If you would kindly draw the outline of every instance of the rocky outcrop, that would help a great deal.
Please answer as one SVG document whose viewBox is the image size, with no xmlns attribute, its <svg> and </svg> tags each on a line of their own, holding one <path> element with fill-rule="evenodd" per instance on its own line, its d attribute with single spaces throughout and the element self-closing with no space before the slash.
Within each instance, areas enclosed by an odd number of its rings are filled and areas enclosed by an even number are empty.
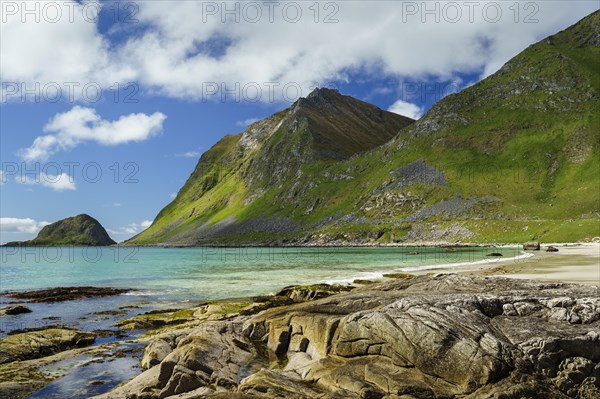
<svg viewBox="0 0 600 399">
<path fill-rule="evenodd" d="M 3 292 L 2 295 L 11 298 L 36 303 L 50 303 L 59 302 L 82 299 L 120 295 L 133 290 L 129 289 L 98 287 L 58 287 L 47 289 L 25 291 Z"/>
<path fill-rule="evenodd" d="M 95 335 L 91 333 L 75 330 L 60 328 L 51 328 L 46 330 L 28 332 L 19 334 L 12 335 L 0 340 L 0 364 L 16 361 L 34 359 L 46 356 L 72 348 L 86 346 L 92 344 L 95 340 Z"/>
<path fill-rule="evenodd" d="M 20 305 L 11 305 L 4 307 L 0 308 L 0 316 L 12 316 L 21 314 L 26 313 L 32 313 L 31 309 L 27 308 L 26 306 Z"/>
<path fill-rule="evenodd" d="M 253 315 L 241 315 L 225 320 L 208 321 L 194 328 L 169 332 L 169 338 L 159 337 L 148 346 L 146 360 L 148 370 L 133 380 L 101 398 L 396 398 L 497 398 L 514 399 L 527 397 L 592 399 L 600 394 L 600 301 L 597 287 L 493 278 L 446 275 L 397 278 L 317 300 L 272 308 Z"/>
</svg>

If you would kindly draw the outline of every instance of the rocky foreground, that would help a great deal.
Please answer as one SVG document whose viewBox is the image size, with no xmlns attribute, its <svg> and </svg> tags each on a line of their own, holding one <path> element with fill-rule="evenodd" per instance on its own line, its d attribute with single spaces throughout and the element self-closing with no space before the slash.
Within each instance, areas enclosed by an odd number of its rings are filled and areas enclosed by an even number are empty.
<svg viewBox="0 0 600 399">
<path fill-rule="evenodd" d="M 189 322 L 156 330 L 149 341 L 142 364 L 147 370 L 127 384 L 96 398 L 168 398 L 173 399 L 216 398 L 319 398 L 362 399 L 457 398 L 473 399 L 498 398 L 590 399 L 600 397 L 600 300 L 598 288 L 577 285 L 454 275 L 437 275 L 395 279 L 332 295 L 327 286 L 297 287 L 283 291 L 280 296 L 258 299 L 250 303 L 226 303 L 205 305 L 183 315 Z"/>
</svg>

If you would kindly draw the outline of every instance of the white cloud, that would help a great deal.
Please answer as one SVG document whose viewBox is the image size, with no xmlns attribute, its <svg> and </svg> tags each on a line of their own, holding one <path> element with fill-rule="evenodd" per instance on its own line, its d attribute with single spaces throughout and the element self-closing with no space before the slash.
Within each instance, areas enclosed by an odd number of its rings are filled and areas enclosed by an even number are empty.
<svg viewBox="0 0 600 399">
<path fill-rule="evenodd" d="M 117 82 L 123 82 L 134 76 L 134 71 L 122 63 L 116 63 L 115 55 L 110 51 L 111 44 L 108 39 L 99 33 L 95 16 L 95 10 L 100 1 L 89 5 L 90 1 L 79 2 L 71 0 L 53 2 L 49 7 L 46 1 L 16 2 L 2 2 L 2 18 L 0 24 L 0 37 L 2 37 L 2 63 L 3 83 L 23 82 L 27 84 L 27 89 L 35 88 L 35 83 L 41 86 L 58 85 L 67 90 L 66 84 L 76 82 L 81 85 L 73 92 L 77 98 L 83 94 L 82 86 L 90 83 L 108 87 Z M 35 11 L 25 15 L 25 9 Z"/>
<path fill-rule="evenodd" d="M 423 109 L 416 105 L 412 103 L 406 102 L 402 100 L 398 100 L 389 107 L 388 111 L 401 115 L 414 119 L 419 119 L 423 114 Z"/>
<path fill-rule="evenodd" d="M 195 158 L 199 157 L 202 153 L 198 151 L 190 151 L 183 153 L 175 154 L 176 157 Z"/>
<path fill-rule="evenodd" d="M 280 83 L 275 95 L 280 98 L 282 86 L 289 83 L 297 83 L 305 94 L 313 85 L 348 79 L 348 73 L 362 69 L 380 76 L 393 76 L 408 80 L 436 77 L 450 79 L 457 73 L 473 72 L 487 76 L 528 45 L 568 26 L 598 8 L 597 2 L 576 0 L 521 3 L 515 8 L 511 2 L 447 2 L 459 6 L 460 19 L 452 22 L 456 10 L 446 9 L 446 2 L 401 2 L 383 1 L 326 3 L 340 7 L 336 15 L 337 23 L 323 23 L 323 19 L 335 10 L 321 3 L 318 24 L 311 4 L 301 2 L 302 16 L 298 23 L 290 23 L 283 18 L 284 2 L 274 9 L 274 23 L 269 22 L 269 9 L 263 6 L 261 22 L 221 20 L 222 13 L 206 15 L 206 2 L 149 1 L 136 3 L 140 10 L 134 16 L 140 22 L 135 29 L 120 29 L 119 41 L 111 41 L 110 33 L 102 35 L 95 24 L 81 18 L 83 4 L 72 1 L 66 3 L 76 8 L 76 21 L 70 22 L 64 18 L 58 23 L 20 23 L 20 15 L 10 16 L 7 23 L 1 23 L 3 81 L 36 83 L 61 82 L 96 82 L 106 89 L 116 82 L 136 81 L 150 91 L 178 98 L 201 98 L 209 83 L 225 84 L 229 89 L 255 82 L 261 86 L 268 81 Z M 497 22 L 490 22 L 496 11 L 491 6 L 500 5 L 503 14 Z M 241 4 L 214 2 L 215 6 L 232 8 Z M 424 14 L 422 7 L 438 7 L 437 13 Z M 261 100 L 270 101 L 265 88 Z M 531 15 L 537 23 L 524 23 Z M 409 11 L 406 6 L 417 7 L 416 13 Z M 294 97 L 293 89 L 288 95 Z"/>
<path fill-rule="evenodd" d="M 249 118 L 247 119 L 242 121 L 238 121 L 236 122 L 236 126 L 242 127 L 244 128 L 260 120 L 259 118 Z"/>
<path fill-rule="evenodd" d="M 39 222 L 33 219 L 29 218 L 0 218 L 0 231 L 3 233 L 23 233 L 34 234 L 38 233 L 40 229 L 51 223 L 44 221 Z"/>
<path fill-rule="evenodd" d="M 101 118 L 94 109 L 75 106 L 69 111 L 57 114 L 45 125 L 44 131 L 51 134 L 37 137 L 30 147 L 19 151 L 21 158 L 26 161 L 44 161 L 57 152 L 71 149 L 86 141 L 92 141 L 102 145 L 113 146 L 126 143 L 143 141 L 162 132 L 162 125 L 167 116 L 159 112 L 149 115 L 140 113 L 121 116 L 117 121 L 108 121 Z"/>
<path fill-rule="evenodd" d="M 277 10 L 274 23 L 221 22 L 221 14 L 206 19 L 206 23 L 196 23 L 203 15 L 203 2 L 142 2 L 139 19 L 152 27 L 143 34 L 131 39 L 119 51 L 137 73 L 139 81 L 173 97 L 200 97 L 205 94 L 207 82 L 225 83 L 228 89 L 251 83 L 277 82 L 282 86 L 288 83 L 297 83 L 305 94 L 311 85 L 347 79 L 346 72 L 360 69 L 412 79 L 431 75 L 450 78 L 457 72 L 493 72 L 514 55 L 541 37 L 565 27 L 597 8 L 597 4 L 581 1 L 541 2 L 536 16 L 538 23 L 522 23 L 531 10 L 520 10 L 520 23 L 516 23 L 509 4 L 502 5 L 502 18 L 493 24 L 487 15 L 494 16 L 493 10 L 485 8 L 487 3 L 497 6 L 498 2 L 480 2 L 475 9 L 473 21 L 469 21 L 469 9 L 462 7 L 462 17 L 458 23 L 451 22 L 450 10 L 443 12 L 444 1 L 426 5 L 440 7 L 441 22 L 436 23 L 435 16 L 423 14 L 420 9 L 412 16 L 405 9 L 405 2 L 374 1 L 370 2 L 339 2 L 338 23 L 314 23 L 314 16 L 307 7 L 303 7 L 303 16 L 298 23 L 289 23 L 282 16 L 283 5 Z M 218 55 L 210 51 L 216 40 L 223 42 Z M 425 3 L 413 2 L 418 8 L 425 7 Z M 328 13 L 322 9 L 321 18 Z"/>
<path fill-rule="evenodd" d="M 154 220 L 146 220 L 140 223 L 140 225 L 141 227 L 146 228 L 150 227 L 152 225 L 153 221 Z"/>
<path fill-rule="evenodd" d="M 120 203 L 116 202 L 112 204 L 114 205 L 112 206 L 116 207 L 120 207 L 123 205 Z"/>
<path fill-rule="evenodd" d="M 171 199 L 175 199 L 177 197 L 177 193 L 175 192 L 174 192 L 169 195 Z"/>
<path fill-rule="evenodd" d="M 2 185 L 6 183 L 6 175 L 4 171 L 2 170 L 0 170 L 0 185 Z"/>
<path fill-rule="evenodd" d="M 27 185 L 40 185 L 58 192 L 67 191 L 72 191 L 76 190 L 76 183 L 72 177 L 65 173 L 58 175 L 40 173 L 34 177 L 23 175 L 15 177 L 15 181 L 20 184 Z"/>
<path fill-rule="evenodd" d="M 126 226 L 116 229 L 111 230 L 110 228 L 106 230 L 111 234 L 119 236 L 132 236 L 150 227 L 153 222 L 152 220 L 145 220 L 140 223 L 132 223 Z"/>
</svg>

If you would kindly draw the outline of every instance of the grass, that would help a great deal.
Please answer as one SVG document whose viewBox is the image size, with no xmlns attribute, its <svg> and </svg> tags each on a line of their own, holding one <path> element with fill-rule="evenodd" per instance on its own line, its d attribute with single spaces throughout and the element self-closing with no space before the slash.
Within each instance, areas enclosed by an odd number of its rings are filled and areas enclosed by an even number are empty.
<svg viewBox="0 0 600 399">
<path fill-rule="evenodd" d="M 598 67 L 600 48 L 578 44 L 579 37 L 588 37 L 600 20 L 598 13 L 582 23 L 528 48 L 496 74 L 463 91 L 443 99 L 422 120 L 447 120 L 447 126 L 428 134 L 414 135 L 415 126 L 405 127 L 396 138 L 379 148 L 370 149 L 346 159 L 334 160 L 322 154 L 334 151 L 340 129 L 331 127 L 328 118 L 332 118 L 345 127 L 357 141 L 338 151 L 345 155 L 357 153 L 356 142 L 363 140 L 362 131 L 353 132 L 346 122 L 362 111 L 350 105 L 327 116 L 307 107 L 306 120 L 294 121 L 289 111 L 283 111 L 258 124 L 280 128 L 253 150 L 240 150 L 240 135 L 228 136 L 206 153 L 175 201 L 161 211 L 153 226 L 132 240 L 136 244 L 159 243 L 195 243 L 205 230 L 220 222 L 238 222 L 269 218 L 289 218 L 305 227 L 299 233 L 273 234 L 260 231 L 210 238 L 211 242 L 222 244 L 261 243 L 283 240 L 300 240 L 314 234 L 323 234 L 332 239 L 352 241 L 376 235 L 376 242 L 400 241 L 417 228 L 438 229 L 459 224 L 471 231 L 470 242 L 517 242 L 534 238 L 549 241 L 575 241 L 599 236 L 600 200 L 600 75 Z M 385 183 L 394 177 L 390 171 L 422 159 L 443 174 L 448 184 L 444 186 L 413 185 L 396 189 L 394 193 L 416 196 L 425 208 L 453 198 L 487 198 L 494 201 L 459 215 L 436 215 L 411 224 L 401 221 L 416 210 L 383 202 L 382 208 L 367 212 L 362 209 L 365 202 L 375 200 Z M 349 218 L 344 222 L 320 224 L 329 218 L 338 220 L 345 215 Z M 400 139 L 412 137 L 401 149 L 396 148 Z"/>
</svg>

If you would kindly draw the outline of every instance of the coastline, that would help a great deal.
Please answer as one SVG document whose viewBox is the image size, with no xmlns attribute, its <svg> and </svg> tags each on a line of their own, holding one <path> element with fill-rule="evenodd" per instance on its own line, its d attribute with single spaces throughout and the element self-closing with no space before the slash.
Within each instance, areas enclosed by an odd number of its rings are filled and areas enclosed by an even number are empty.
<svg viewBox="0 0 600 399">
<path fill-rule="evenodd" d="M 587 296 L 591 295 L 595 287 L 600 287 L 600 243 L 560 243 L 543 245 L 540 251 L 515 250 L 516 257 L 492 257 L 488 260 L 434 265 L 417 270 L 413 268 L 391 267 L 387 270 L 358 275 L 343 283 L 354 283 L 354 290 L 347 286 L 324 286 L 315 281 L 313 285 L 289 287 L 274 295 L 214 300 L 198 304 L 179 302 L 173 304 L 174 308 L 153 309 L 152 302 L 133 302 L 127 306 L 90 313 L 97 319 L 88 319 L 97 330 L 91 331 L 82 320 L 75 327 L 84 332 L 96 334 L 96 345 L 75 348 L 50 356 L 32 360 L 19 360 L 0 366 L 0 393 L 17 392 L 23 396 L 38 391 L 36 398 L 66 389 L 83 390 L 88 393 L 74 398 L 90 397 L 97 393 L 106 398 L 113 397 L 107 392 L 132 379 L 143 380 L 142 370 L 148 368 L 148 362 L 159 362 L 163 359 L 150 359 L 157 341 L 168 352 L 175 350 L 169 338 L 173 335 L 184 337 L 214 323 L 228 329 L 237 324 L 234 320 L 246 323 L 252 316 L 261 320 L 261 315 L 286 314 L 288 310 L 315 307 L 316 314 L 321 314 L 319 302 L 309 305 L 314 301 L 333 295 L 353 302 L 352 296 L 368 292 L 384 301 L 392 301 L 394 297 L 380 293 L 380 287 L 393 287 L 400 298 L 407 286 L 423 283 L 429 287 L 423 293 L 439 289 L 437 281 L 446 281 L 450 300 L 460 302 L 461 285 L 466 283 L 471 291 L 478 292 L 480 284 L 500 284 L 505 288 L 495 288 L 500 297 L 503 291 L 508 295 L 523 295 L 528 290 L 516 289 L 522 285 L 539 288 L 545 286 L 540 281 L 584 284 Z M 69 325 L 64 318 L 53 325 L 43 326 L 41 330 L 24 331 L 20 339 L 27 348 L 29 339 L 39 340 L 44 331 L 59 331 L 63 334 L 70 334 Z M 125 376 L 105 376 L 103 363 L 110 364 L 115 358 L 130 370 Z M 556 285 L 556 301 L 564 294 L 575 295 L 584 287 Z M 20 367 L 27 367 L 30 377 L 24 378 L 25 386 L 7 382 L 19 375 Z M 63 360 L 70 363 L 79 358 L 81 362 L 56 372 Z M 549 245 L 559 248 L 558 252 L 543 251 Z M 97 364 L 95 353 L 103 353 L 101 362 Z M 514 245 L 495 245 L 496 248 L 515 248 Z M 34 303 L 23 303 L 39 313 Z M 53 375 L 43 371 L 49 367 L 55 370 Z M 73 307 L 76 301 L 63 305 Z M 85 381 L 75 377 L 78 373 Z M 209 346 L 208 351 L 217 349 Z"/>
<path fill-rule="evenodd" d="M 559 252 L 533 251 L 526 251 L 531 257 L 516 259 L 502 259 L 485 262 L 477 262 L 453 267 L 449 265 L 434 269 L 410 271 L 416 275 L 428 274 L 434 271 L 438 273 L 454 273 L 494 277 L 500 277 L 546 281 L 555 281 L 600 286 L 600 243 L 550 243 L 543 246 L 553 246 L 559 249 Z"/>
</svg>

